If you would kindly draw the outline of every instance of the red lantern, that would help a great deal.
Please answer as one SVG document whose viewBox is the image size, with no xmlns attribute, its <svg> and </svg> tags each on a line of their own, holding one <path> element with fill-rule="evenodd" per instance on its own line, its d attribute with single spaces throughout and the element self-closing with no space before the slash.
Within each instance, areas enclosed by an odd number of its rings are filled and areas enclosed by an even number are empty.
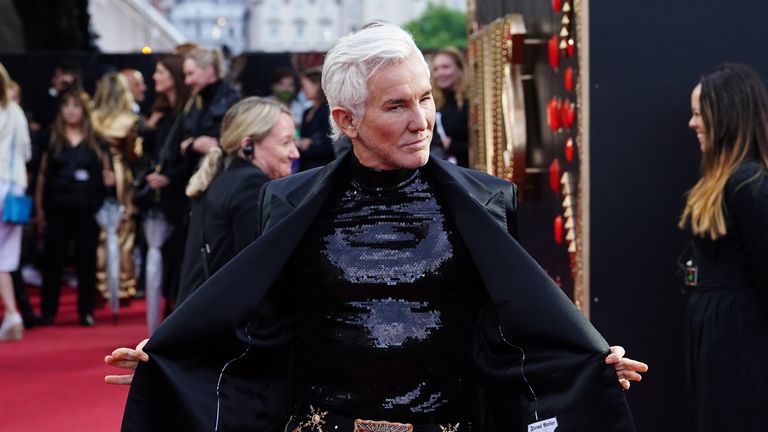
<svg viewBox="0 0 768 432">
<path fill-rule="evenodd" d="M 563 236 L 563 217 L 558 215 L 554 220 L 554 239 L 557 244 L 562 246 Z"/>
<path fill-rule="evenodd" d="M 566 129 L 570 129 L 575 119 L 575 108 L 574 104 L 570 102 L 571 101 L 567 99 L 561 103 L 561 123 L 562 127 Z"/>
<path fill-rule="evenodd" d="M 573 38 L 574 37 L 572 37 L 567 40 L 567 44 L 566 53 L 568 57 L 573 57 L 575 53 L 575 42 Z"/>
<path fill-rule="evenodd" d="M 574 162 L 573 161 L 575 147 L 573 138 L 569 137 L 568 137 L 565 144 L 565 154 L 566 160 L 570 163 Z"/>
<path fill-rule="evenodd" d="M 548 48 L 549 60 L 551 67 L 555 70 L 557 70 L 559 66 L 559 40 L 558 35 L 554 34 L 550 39 L 548 43 Z"/>
<path fill-rule="evenodd" d="M 556 12 L 561 12 L 562 10 L 562 0 L 552 0 L 552 7 L 555 13 Z"/>
<path fill-rule="evenodd" d="M 567 92 L 572 92 L 574 88 L 574 72 L 573 68 L 569 66 L 564 72 L 564 86 Z"/>
<path fill-rule="evenodd" d="M 552 131 L 558 131 L 562 126 L 562 105 L 561 101 L 557 97 L 553 97 L 550 101 L 547 106 L 547 121 L 549 126 Z"/>
<path fill-rule="evenodd" d="M 550 165 L 549 170 L 550 179 L 549 177 L 550 187 L 555 194 L 560 194 L 561 188 L 561 181 L 560 183 L 561 171 L 560 164 L 558 159 L 554 159 Z"/>
</svg>

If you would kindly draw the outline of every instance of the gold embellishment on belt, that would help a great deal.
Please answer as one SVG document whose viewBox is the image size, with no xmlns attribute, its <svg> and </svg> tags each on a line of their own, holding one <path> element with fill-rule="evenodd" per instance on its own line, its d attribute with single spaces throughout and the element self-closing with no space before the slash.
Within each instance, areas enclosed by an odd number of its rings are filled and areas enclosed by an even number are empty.
<svg viewBox="0 0 768 432">
<path fill-rule="evenodd" d="M 328 411 L 323 411 L 310 405 L 310 412 L 307 416 L 307 420 L 303 423 L 299 424 L 292 432 L 300 432 L 304 428 L 309 428 L 310 431 L 317 432 L 324 432 L 322 426 L 327 422 L 323 419 L 328 413 Z"/>
<path fill-rule="evenodd" d="M 356 419 L 354 423 L 354 432 L 413 432 L 413 424 L 394 423 L 383 421 L 373 421 Z"/>
<path fill-rule="evenodd" d="M 457 423 L 454 425 L 448 424 L 447 426 L 439 425 L 441 432 L 458 432 L 460 424 L 461 423 Z"/>
</svg>

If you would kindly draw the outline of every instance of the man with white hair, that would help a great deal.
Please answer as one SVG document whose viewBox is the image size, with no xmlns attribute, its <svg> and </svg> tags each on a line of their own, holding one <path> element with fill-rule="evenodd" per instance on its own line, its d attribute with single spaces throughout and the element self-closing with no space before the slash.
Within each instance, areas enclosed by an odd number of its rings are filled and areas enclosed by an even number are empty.
<svg viewBox="0 0 768 432">
<path fill-rule="evenodd" d="M 427 64 L 409 34 L 394 25 L 375 23 L 341 39 L 327 54 L 323 70 L 323 87 L 329 100 L 334 135 L 349 137 L 353 150 L 329 165 L 268 183 L 261 192 L 260 238 L 218 272 L 170 316 L 143 349 L 116 351 L 107 362 L 132 368 L 139 359 L 123 421 L 123 431 L 186 430 L 229 430 L 325 432 L 563 431 L 634 431 L 631 415 L 617 378 L 638 380 L 643 365 L 610 353 L 609 346 L 546 274 L 510 235 L 515 233 L 516 190 L 514 184 L 428 157 L 435 116 Z"/>
</svg>

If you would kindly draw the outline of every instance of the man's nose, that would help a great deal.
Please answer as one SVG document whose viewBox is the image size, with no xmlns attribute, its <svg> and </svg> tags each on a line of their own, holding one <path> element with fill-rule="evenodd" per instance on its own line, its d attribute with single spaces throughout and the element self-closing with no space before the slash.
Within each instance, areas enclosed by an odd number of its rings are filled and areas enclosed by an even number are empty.
<svg viewBox="0 0 768 432">
<path fill-rule="evenodd" d="M 412 131 L 419 131 L 429 128 L 428 119 L 429 113 L 427 109 L 419 105 L 412 111 L 412 115 L 410 120 L 409 127 Z"/>
</svg>

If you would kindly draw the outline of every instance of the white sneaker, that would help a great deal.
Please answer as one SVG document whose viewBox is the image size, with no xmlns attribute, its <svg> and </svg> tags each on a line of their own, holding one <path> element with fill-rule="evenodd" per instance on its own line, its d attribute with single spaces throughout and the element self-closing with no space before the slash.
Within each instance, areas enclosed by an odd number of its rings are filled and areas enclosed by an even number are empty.
<svg viewBox="0 0 768 432">
<path fill-rule="evenodd" d="M 0 341 L 21 341 L 23 338 L 23 321 L 21 316 L 18 312 L 12 315 L 6 315 L 0 327 Z"/>
</svg>

